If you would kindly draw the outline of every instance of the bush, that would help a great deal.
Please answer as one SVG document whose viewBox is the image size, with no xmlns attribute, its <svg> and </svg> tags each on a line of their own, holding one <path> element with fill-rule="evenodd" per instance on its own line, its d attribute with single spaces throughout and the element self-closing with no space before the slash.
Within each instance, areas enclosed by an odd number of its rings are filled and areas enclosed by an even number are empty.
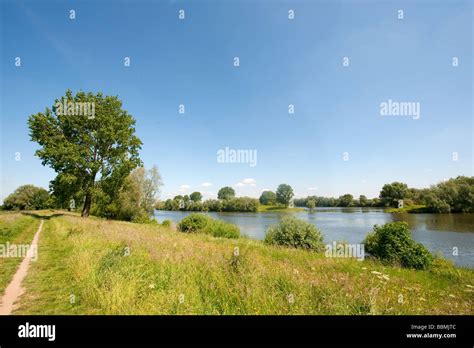
<svg viewBox="0 0 474 348">
<path fill-rule="evenodd" d="M 312 224 L 291 216 L 289 217 L 284 217 L 278 225 L 270 226 L 267 231 L 264 242 L 267 244 L 279 245 L 310 250 L 319 251 L 324 249 L 322 233 Z"/>
<path fill-rule="evenodd" d="M 207 234 L 211 235 L 215 237 L 234 238 L 238 238 L 240 236 L 240 232 L 239 228 L 235 225 L 220 220 L 216 220 L 206 215 L 196 213 L 192 213 L 186 217 L 181 220 L 178 225 L 178 230 L 184 232 L 198 232 Z"/>
<path fill-rule="evenodd" d="M 172 223 L 172 221 L 167 219 L 162 222 L 162 226 L 166 227 L 170 227 Z"/>
<path fill-rule="evenodd" d="M 19 187 L 4 200 L 3 208 L 6 210 L 31 210 L 35 209 L 38 210 L 42 209 L 46 209 L 50 207 L 50 197 L 49 193 L 45 189 L 31 185 L 24 185 Z"/>
<path fill-rule="evenodd" d="M 429 270 L 433 274 L 442 277 L 446 278 L 452 281 L 457 281 L 461 279 L 461 274 L 460 270 L 455 267 L 453 262 L 445 259 L 442 255 L 435 255 L 434 259 Z"/>
<path fill-rule="evenodd" d="M 433 260 L 432 254 L 420 243 L 415 242 L 412 238 L 407 223 L 403 222 L 388 223 L 382 226 L 374 226 L 374 231 L 368 234 L 364 241 L 365 247 L 365 251 L 377 258 L 391 264 L 398 264 L 404 267 L 418 269 L 425 269 L 429 267 Z"/>
<path fill-rule="evenodd" d="M 207 227 L 205 228 L 205 232 L 215 237 L 234 238 L 239 238 L 240 234 L 240 230 L 239 227 L 233 224 L 219 220 L 211 220 Z"/>
<path fill-rule="evenodd" d="M 238 212 L 254 212 L 258 211 L 259 202 L 257 199 L 246 197 L 235 197 L 237 198 L 232 198 L 222 201 L 222 211 L 226 211 L 231 212 L 235 211 Z"/>
<path fill-rule="evenodd" d="M 218 212 L 222 211 L 223 206 L 222 202 L 223 201 L 210 199 L 204 202 L 204 204 L 205 210 Z"/>
<path fill-rule="evenodd" d="M 182 232 L 196 232 L 200 230 L 203 230 L 208 224 L 211 219 L 209 216 L 201 214 L 196 213 L 192 213 L 186 217 L 181 220 L 178 224 L 178 230 Z"/>
</svg>

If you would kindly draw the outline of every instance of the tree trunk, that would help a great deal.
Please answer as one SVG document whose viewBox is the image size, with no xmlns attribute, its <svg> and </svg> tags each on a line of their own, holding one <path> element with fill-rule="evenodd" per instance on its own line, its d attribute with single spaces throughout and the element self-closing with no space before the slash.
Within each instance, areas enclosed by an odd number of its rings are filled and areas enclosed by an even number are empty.
<svg viewBox="0 0 474 348">
<path fill-rule="evenodd" d="M 88 217 L 91 205 L 92 197 L 91 193 L 87 193 L 85 199 L 84 205 L 81 216 L 84 217 Z"/>
</svg>

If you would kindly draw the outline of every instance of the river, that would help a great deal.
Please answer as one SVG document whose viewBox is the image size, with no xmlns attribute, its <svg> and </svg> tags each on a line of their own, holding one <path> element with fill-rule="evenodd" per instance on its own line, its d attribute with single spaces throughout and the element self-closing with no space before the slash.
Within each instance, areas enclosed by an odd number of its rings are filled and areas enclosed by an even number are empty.
<svg viewBox="0 0 474 348">
<path fill-rule="evenodd" d="M 360 243 L 375 224 L 380 225 L 394 221 L 405 221 L 409 224 L 414 239 L 422 243 L 432 252 L 441 252 L 446 258 L 454 261 L 456 265 L 474 268 L 474 214 L 401 214 L 385 213 L 383 209 L 369 208 L 318 208 L 314 211 L 288 212 L 267 212 L 263 213 L 209 212 L 210 216 L 233 223 L 240 227 L 241 233 L 255 239 L 263 239 L 267 228 L 271 225 L 277 224 L 281 217 L 287 214 L 292 214 L 299 218 L 312 223 L 323 233 L 325 243 L 344 240 L 351 244 Z M 192 212 L 176 211 L 161 211 L 155 210 L 155 218 L 161 221 L 168 219 L 174 222 L 178 222 Z"/>
</svg>

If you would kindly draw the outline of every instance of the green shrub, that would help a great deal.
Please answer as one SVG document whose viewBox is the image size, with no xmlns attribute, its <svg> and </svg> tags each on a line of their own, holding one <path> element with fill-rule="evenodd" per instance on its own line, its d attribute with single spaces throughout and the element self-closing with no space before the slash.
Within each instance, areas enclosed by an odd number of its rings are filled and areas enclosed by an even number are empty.
<svg viewBox="0 0 474 348">
<path fill-rule="evenodd" d="M 460 270 L 455 267 L 454 263 L 450 260 L 445 259 L 443 255 L 439 254 L 434 256 L 434 259 L 429 269 L 430 273 L 437 275 L 437 276 L 449 279 L 451 281 L 459 281 L 462 277 Z"/>
<path fill-rule="evenodd" d="M 209 216 L 201 214 L 196 213 L 192 213 L 181 220 L 178 225 L 178 230 L 184 232 L 196 232 L 200 230 L 202 230 L 207 226 L 211 219 Z"/>
<path fill-rule="evenodd" d="M 312 224 L 296 218 L 292 216 L 282 218 L 282 219 L 278 225 L 270 226 L 267 231 L 264 242 L 267 244 L 279 245 L 310 250 L 319 251 L 323 250 L 324 246 L 323 243 L 323 238 L 321 232 Z"/>
<path fill-rule="evenodd" d="M 167 219 L 162 222 L 162 226 L 166 227 L 170 227 L 172 223 L 172 221 L 168 219 Z"/>
<path fill-rule="evenodd" d="M 178 230 L 184 232 L 198 232 L 207 234 L 211 235 L 215 237 L 234 238 L 238 238 L 240 236 L 240 232 L 239 228 L 235 225 L 220 220 L 216 220 L 206 215 L 197 213 L 192 213 L 186 217 L 181 220 L 178 225 Z"/>
<path fill-rule="evenodd" d="M 239 238 L 240 234 L 240 230 L 239 227 L 233 224 L 219 220 L 211 220 L 205 230 L 206 233 L 210 234 L 215 237 L 234 238 Z"/>
<path fill-rule="evenodd" d="M 365 247 L 365 251 L 377 258 L 391 264 L 398 264 L 404 267 L 418 269 L 425 269 L 429 267 L 433 260 L 432 254 L 421 244 L 414 241 L 411 236 L 407 223 L 403 222 L 388 223 L 382 226 L 374 226 L 374 230 L 366 236 L 364 241 Z"/>
</svg>

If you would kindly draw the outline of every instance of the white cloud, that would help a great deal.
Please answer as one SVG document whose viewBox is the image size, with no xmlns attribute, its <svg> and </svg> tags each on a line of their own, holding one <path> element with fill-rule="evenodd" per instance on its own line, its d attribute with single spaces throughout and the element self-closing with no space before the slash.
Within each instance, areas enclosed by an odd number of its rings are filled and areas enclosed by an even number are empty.
<svg viewBox="0 0 474 348">
<path fill-rule="evenodd" d="M 318 187 L 309 187 L 308 190 L 310 191 L 314 191 L 318 190 Z"/>
<path fill-rule="evenodd" d="M 241 181 L 241 182 L 246 185 L 256 185 L 256 180 L 252 178 L 247 178 Z"/>
<path fill-rule="evenodd" d="M 200 185 L 203 187 L 211 187 L 213 184 L 209 182 L 205 182 Z"/>
<path fill-rule="evenodd" d="M 184 184 L 180 186 L 178 191 L 181 192 L 185 192 L 191 188 L 191 186 L 186 184 Z"/>
<path fill-rule="evenodd" d="M 239 183 L 235 184 L 236 187 L 242 187 L 246 185 L 241 182 L 237 182 Z"/>
</svg>

